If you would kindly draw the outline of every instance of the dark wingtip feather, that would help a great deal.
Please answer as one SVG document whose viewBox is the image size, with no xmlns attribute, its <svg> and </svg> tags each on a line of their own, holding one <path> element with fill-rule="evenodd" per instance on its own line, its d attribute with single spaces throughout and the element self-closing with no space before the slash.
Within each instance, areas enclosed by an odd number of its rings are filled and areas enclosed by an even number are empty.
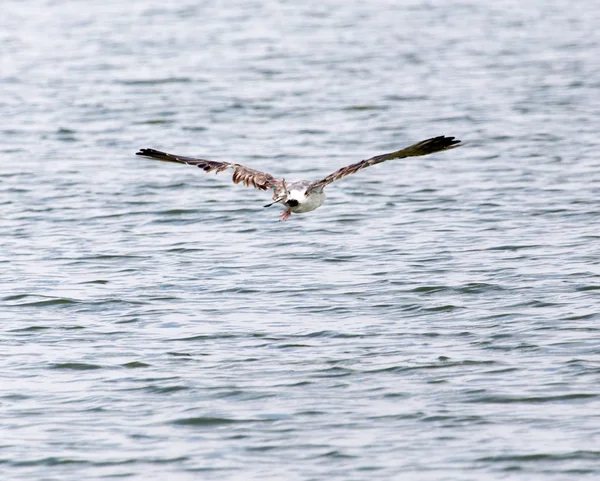
<svg viewBox="0 0 600 481">
<path fill-rule="evenodd" d="M 455 147 L 459 146 L 460 143 L 461 145 L 461 140 L 457 139 L 453 136 L 441 136 L 449 147 Z"/>
<path fill-rule="evenodd" d="M 135 154 L 137 155 L 168 162 L 186 163 L 177 157 L 177 156 L 153 149 L 145 148 L 140 150 Z"/>
<path fill-rule="evenodd" d="M 447 150 L 455 148 L 461 146 L 461 141 L 453 136 L 445 136 L 441 135 L 422 142 L 420 144 L 424 149 L 425 155 L 428 153 L 434 153 L 437 151 Z"/>
<path fill-rule="evenodd" d="M 144 148 L 135 153 L 137 154 L 136 155 L 142 156 L 153 157 L 153 158 L 160 157 L 167 155 L 169 155 L 165 153 L 154 149 Z"/>
</svg>

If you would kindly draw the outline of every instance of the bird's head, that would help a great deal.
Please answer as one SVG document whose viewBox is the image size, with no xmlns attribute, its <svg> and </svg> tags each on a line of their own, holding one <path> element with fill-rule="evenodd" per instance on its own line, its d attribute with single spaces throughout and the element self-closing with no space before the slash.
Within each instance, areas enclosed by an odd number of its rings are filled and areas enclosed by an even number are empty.
<svg viewBox="0 0 600 481">
<path fill-rule="evenodd" d="M 287 185 L 285 179 L 283 179 L 280 188 L 277 189 L 275 193 L 274 201 L 264 206 L 265 207 L 269 207 L 273 205 L 278 203 L 282 203 L 288 206 L 293 207 L 299 205 L 299 200 L 293 196 L 297 193 L 293 191 L 290 192 Z"/>
</svg>

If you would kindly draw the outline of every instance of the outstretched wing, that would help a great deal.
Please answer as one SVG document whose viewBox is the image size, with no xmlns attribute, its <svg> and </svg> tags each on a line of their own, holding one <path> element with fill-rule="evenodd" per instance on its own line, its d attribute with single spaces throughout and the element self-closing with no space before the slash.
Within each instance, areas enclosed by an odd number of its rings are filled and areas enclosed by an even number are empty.
<svg viewBox="0 0 600 481">
<path fill-rule="evenodd" d="M 182 156 L 167 153 L 152 149 L 142 149 L 135 154 L 142 156 L 162 161 L 178 163 L 196 166 L 207 172 L 215 171 L 216 174 L 229 169 L 233 170 L 233 174 L 232 179 L 235 184 L 242 183 L 246 186 L 251 186 L 260 190 L 268 190 L 274 187 L 276 188 L 282 186 L 282 181 L 274 177 L 270 174 L 252 169 L 239 164 L 234 163 L 213 161 L 209 160 Z"/>
<path fill-rule="evenodd" d="M 379 155 L 341 168 L 319 181 L 314 183 L 309 187 L 309 191 L 317 190 L 321 190 L 327 185 L 335 181 L 355 173 L 364 168 L 393 159 L 417 156 L 421 156 L 455 148 L 460 145 L 460 140 L 455 140 L 455 137 L 438 136 L 420 142 L 395 152 Z"/>
</svg>

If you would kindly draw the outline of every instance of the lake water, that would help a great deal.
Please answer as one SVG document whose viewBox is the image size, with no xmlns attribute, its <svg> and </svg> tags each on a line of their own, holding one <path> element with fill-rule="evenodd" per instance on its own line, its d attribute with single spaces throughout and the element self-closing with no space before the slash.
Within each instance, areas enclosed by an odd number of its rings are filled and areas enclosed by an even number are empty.
<svg viewBox="0 0 600 481">
<path fill-rule="evenodd" d="M 118 1 L 4 0 L 0 20 L 1 61 L 0 264 L 0 468 L 2 480 L 332 480 L 597 480 L 600 474 L 600 12 L 600 2 L 509 0 L 500 2 L 347 0 L 305 1 Z M 329 186 L 324 207 L 279 223 L 280 208 L 262 209 L 271 195 L 231 184 L 230 177 L 134 156 L 144 147 L 241 163 L 293 180 L 319 179 L 341 166 L 437 135 L 454 135 L 466 143 L 458 150 L 378 165 Z"/>
</svg>

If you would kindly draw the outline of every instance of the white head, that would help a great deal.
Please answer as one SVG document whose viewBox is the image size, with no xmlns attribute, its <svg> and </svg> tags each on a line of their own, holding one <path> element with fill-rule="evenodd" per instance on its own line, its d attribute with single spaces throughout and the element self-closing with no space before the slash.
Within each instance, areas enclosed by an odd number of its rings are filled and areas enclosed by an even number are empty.
<svg viewBox="0 0 600 481">
<path fill-rule="evenodd" d="M 305 201 L 306 197 L 306 192 L 311 182 L 305 181 L 301 181 L 289 185 L 283 180 L 282 190 L 279 191 L 277 196 L 272 203 L 265 205 L 265 207 L 268 207 L 278 203 L 281 203 L 289 207 L 295 207 Z"/>
<path fill-rule="evenodd" d="M 287 197 L 284 201 L 285 204 L 291 207 L 294 207 L 302 203 L 306 200 L 306 189 L 294 189 L 289 191 Z"/>
</svg>

